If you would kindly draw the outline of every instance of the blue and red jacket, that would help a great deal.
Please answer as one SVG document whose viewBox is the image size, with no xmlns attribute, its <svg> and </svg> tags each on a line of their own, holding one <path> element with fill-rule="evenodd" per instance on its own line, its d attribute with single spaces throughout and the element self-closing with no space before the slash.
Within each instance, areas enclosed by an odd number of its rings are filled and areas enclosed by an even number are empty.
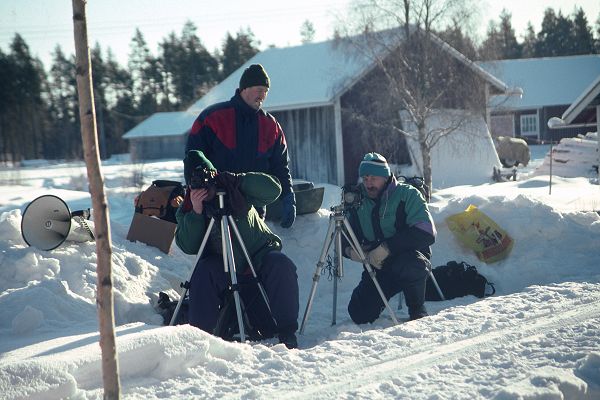
<svg viewBox="0 0 600 400">
<path fill-rule="evenodd" d="M 282 196 L 292 191 L 291 177 L 288 165 L 288 154 L 286 141 L 282 128 L 273 116 L 261 109 L 256 110 L 249 106 L 241 97 L 238 89 L 235 94 L 230 100 L 212 105 L 203 110 L 194 122 L 188 137 L 186 147 L 186 155 L 189 150 L 201 150 L 212 163 L 218 171 L 227 171 L 235 173 L 250 172 L 262 172 L 275 176 L 280 182 L 282 189 Z"/>
</svg>

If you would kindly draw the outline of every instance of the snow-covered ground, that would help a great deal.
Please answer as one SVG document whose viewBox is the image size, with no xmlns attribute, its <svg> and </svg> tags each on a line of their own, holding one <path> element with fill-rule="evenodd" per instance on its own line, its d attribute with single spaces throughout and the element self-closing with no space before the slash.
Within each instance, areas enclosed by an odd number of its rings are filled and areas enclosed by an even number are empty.
<svg viewBox="0 0 600 400">
<path fill-rule="evenodd" d="M 518 172 L 518 181 L 452 187 L 434 192 L 430 207 L 439 233 L 433 249 L 433 266 L 442 265 L 451 260 L 464 261 L 477 266 L 479 271 L 496 285 L 497 294 L 481 300 L 473 296 L 426 304 L 431 317 L 394 326 L 386 312 L 372 325 L 357 326 L 350 321 L 345 307 L 360 275 L 360 265 L 346 260 L 345 275 L 338 283 L 337 325 L 331 326 L 333 282 L 324 274 L 318 284 L 314 306 L 296 351 L 270 341 L 259 343 L 228 343 L 189 326 L 164 327 L 153 306 L 161 290 L 175 297 L 180 282 L 188 278 L 195 258 L 184 254 L 174 245 L 169 255 L 146 245 L 125 240 L 133 212 L 133 198 L 143 186 L 156 178 L 182 180 L 182 161 L 165 161 L 135 165 L 108 161 L 103 168 L 109 201 L 113 246 L 113 267 L 121 390 L 123 399 L 255 398 L 476 399 L 600 399 L 600 217 L 600 186 L 584 178 L 552 178 L 552 191 L 549 195 L 549 175 L 534 175 L 548 147 L 532 146 L 532 164 Z M 95 242 L 67 242 L 51 252 L 28 247 L 21 236 L 20 224 L 24 207 L 41 194 L 54 194 L 65 200 L 73 211 L 90 207 L 83 164 L 42 164 L 18 169 L 0 168 L 0 399 L 100 399 L 103 395 L 95 302 Z M 297 264 L 300 289 L 301 319 L 311 286 L 316 263 L 326 235 L 330 206 L 339 203 L 339 188 L 327 184 L 323 208 L 316 214 L 299 216 L 292 230 L 271 226 L 284 239 L 284 250 Z M 503 227 L 516 242 L 508 258 L 487 266 L 455 239 L 444 219 L 467 208 L 472 203 Z M 406 318 L 406 306 L 397 311 L 399 318 Z"/>
</svg>

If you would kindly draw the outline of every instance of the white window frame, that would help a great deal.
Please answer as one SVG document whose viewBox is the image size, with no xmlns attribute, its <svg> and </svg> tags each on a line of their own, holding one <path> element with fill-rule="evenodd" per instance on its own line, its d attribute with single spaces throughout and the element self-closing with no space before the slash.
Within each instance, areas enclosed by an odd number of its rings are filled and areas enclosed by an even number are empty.
<svg viewBox="0 0 600 400">
<path fill-rule="evenodd" d="M 535 136 L 539 138 L 539 116 L 537 110 L 536 113 L 520 114 L 520 128 L 521 136 Z M 535 130 L 526 130 L 524 129 L 526 126 L 529 127 L 531 122 L 535 122 Z"/>
</svg>

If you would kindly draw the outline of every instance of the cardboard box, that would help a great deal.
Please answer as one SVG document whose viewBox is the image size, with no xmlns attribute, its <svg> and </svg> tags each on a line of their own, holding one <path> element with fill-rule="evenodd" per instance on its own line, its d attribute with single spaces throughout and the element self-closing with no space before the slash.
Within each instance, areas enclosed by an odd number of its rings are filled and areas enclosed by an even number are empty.
<svg viewBox="0 0 600 400">
<path fill-rule="evenodd" d="M 131 241 L 139 241 L 151 246 L 156 247 L 165 253 L 169 253 L 175 234 L 177 224 L 154 217 L 147 216 L 140 213 L 135 212 L 128 232 L 127 239 Z"/>
</svg>

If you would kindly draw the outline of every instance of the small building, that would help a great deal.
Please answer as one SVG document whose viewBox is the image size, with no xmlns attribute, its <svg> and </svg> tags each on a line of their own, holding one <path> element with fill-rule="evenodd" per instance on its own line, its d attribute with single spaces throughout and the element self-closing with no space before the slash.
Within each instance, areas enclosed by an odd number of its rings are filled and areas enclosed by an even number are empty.
<svg viewBox="0 0 600 400">
<path fill-rule="evenodd" d="M 129 141 L 129 149 L 131 160 L 135 161 L 152 160 L 166 158 L 179 158 L 183 159 L 186 138 L 186 134 L 190 129 L 198 113 L 185 112 L 160 112 L 152 115 L 124 134 L 123 138 Z"/>
<path fill-rule="evenodd" d="M 546 122 L 553 117 L 560 117 L 577 98 L 600 74 L 600 55 L 590 55 L 504 60 L 478 63 L 486 70 L 510 86 L 522 88 L 522 97 L 514 96 L 497 96 L 493 98 L 490 107 L 490 129 L 493 136 L 502 136 L 521 137 L 532 143 L 547 142 L 551 140 L 556 142 L 565 137 L 572 137 L 586 133 L 586 128 L 581 126 L 573 126 L 558 130 L 550 130 Z M 581 113 L 586 115 L 595 113 L 593 106 L 589 105 Z"/>
<path fill-rule="evenodd" d="M 182 113 L 161 113 L 146 120 L 125 135 L 132 145 L 132 159 L 171 156 L 183 157 L 185 139 L 194 119 L 203 109 L 212 104 L 227 100 L 235 94 L 242 73 L 248 65 L 259 63 L 264 66 L 271 80 L 271 89 L 263 107 L 277 118 L 285 133 L 290 153 L 290 169 L 293 177 L 318 182 L 342 185 L 357 180 L 357 166 L 366 151 L 380 151 L 394 164 L 412 164 L 411 158 L 404 136 L 398 135 L 393 153 L 378 150 L 377 145 L 365 147 L 358 138 L 367 133 L 342 110 L 358 106 L 356 99 L 361 96 L 360 84 L 365 84 L 375 71 L 375 63 L 367 57 L 348 56 L 347 49 L 332 40 L 323 42 L 284 48 L 269 48 L 257 54 Z M 479 78 L 486 93 L 508 93 L 508 87 L 502 82 L 444 42 L 436 38 L 436 44 Z M 381 92 L 379 102 L 390 105 L 386 93 Z M 398 115 L 399 110 L 391 109 L 386 112 Z M 168 121 L 172 118 L 174 122 L 170 127 Z"/>
</svg>

